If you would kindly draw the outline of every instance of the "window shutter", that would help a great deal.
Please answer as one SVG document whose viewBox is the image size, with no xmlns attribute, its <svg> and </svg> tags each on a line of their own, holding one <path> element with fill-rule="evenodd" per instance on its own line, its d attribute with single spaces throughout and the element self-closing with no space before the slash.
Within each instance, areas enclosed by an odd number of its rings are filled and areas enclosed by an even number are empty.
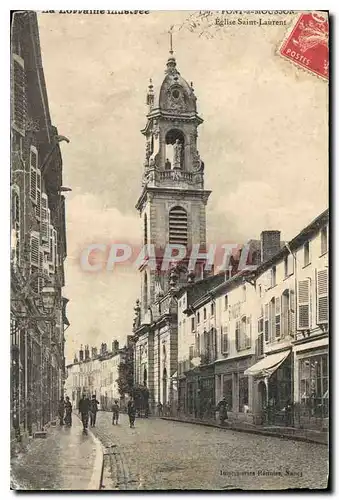
<svg viewBox="0 0 339 500">
<path fill-rule="evenodd" d="M 317 324 L 328 324 L 328 270 L 324 269 L 317 272 Z"/>
<path fill-rule="evenodd" d="M 308 280 L 303 280 L 298 282 L 298 330 L 310 330 L 310 280 L 306 279 Z"/>
<path fill-rule="evenodd" d="M 292 336 L 293 338 L 295 335 L 295 294 L 294 290 L 290 290 L 289 295 L 289 319 L 288 334 Z"/>
<path fill-rule="evenodd" d="M 275 338 L 275 298 L 274 298 L 270 301 L 269 306 L 269 342 L 272 342 Z"/>
<path fill-rule="evenodd" d="M 38 165 L 37 158 L 37 152 L 31 148 L 30 153 L 30 196 L 31 200 L 35 203 L 37 203 L 37 163 Z"/>
<path fill-rule="evenodd" d="M 35 266 L 35 267 L 39 268 L 39 257 L 40 241 L 40 237 L 38 232 L 32 232 L 30 236 L 30 260 L 31 266 Z"/>
<path fill-rule="evenodd" d="M 224 354 L 228 354 L 228 335 L 229 334 L 225 333 L 223 335 L 223 352 Z"/>
<path fill-rule="evenodd" d="M 275 302 L 275 336 L 276 338 L 280 338 L 281 334 L 281 299 L 280 297 L 276 297 Z"/>
<path fill-rule="evenodd" d="M 13 124 L 16 129 L 21 135 L 25 135 L 26 123 L 26 109 L 27 111 L 26 102 L 26 88 L 25 77 L 24 60 L 16 54 L 13 54 L 13 107 L 12 112 Z"/>
<path fill-rule="evenodd" d="M 246 329 L 245 346 L 246 348 L 250 348 L 251 346 L 251 339 L 252 335 L 251 328 L 251 316 L 248 316 L 246 320 Z"/>
<path fill-rule="evenodd" d="M 191 361 L 193 359 L 194 355 L 194 346 L 189 346 L 189 360 Z"/>
<path fill-rule="evenodd" d="M 227 354 L 228 352 L 228 328 L 226 324 L 222 330 L 222 352 L 223 354 Z"/>
<path fill-rule="evenodd" d="M 195 353 L 195 357 L 199 357 L 200 355 L 200 338 L 198 333 L 195 337 L 195 348 L 196 352 Z"/>
<path fill-rule="evenodd" d="M 33 202 L 36 203 L 37 191 L 37 174 L 35 169 L 31 166 L 30 173 L 30 197 Z"/>
<path fill-rule="evenodd" d="M 48 231 L 49 237 L 49 247 L 48 260 L 51 272 L 54 272 L 54 241 L 53 226 L 49 225 L 49 233 Z"/>
<path fill-rule="evenodd" d="M 269 306 L 267 303 L 265 306 L 264 327 L 264 334 L 265 342 L 268 342 L 269 338 Z"/>
<path fill-rule="evenodd" d="M 235 339 L 236 349 L 238 352 L 240 349 L 240 321 L 236 321 Z"/>
<path fill-rule="evenodd" d="M 263 317 L 262 317 L 258 319 L 258 334 L 262 334 L 264 329 L 264 321 Z"/>
<path fill-rule="evenodd" d="M 42 192 L 41 199 L 41 237 L 43 242 L 48 243 L 49 243 L 48 233 L 49 233 L 48 209 L 48 198 L 46 194 Z"/>
<path fill-rule="evenodd" d="M 55 272 L 57 271 L 58 267 L 58 238 L 57 240 L 58 235 L 56 230 L 54 229 L 53 228 L 54 240 L 54 262 Z"/>
<path fill-rule="evenodd" d="M 43 273 L 45 274 L 45 267 L 44 265 L 45 261 L 44 252 L 42 248 L 40 246 L 39 251 L 39 270 Z M 43 278 L 39 276 L 38 281 L 38 289 L 41 294 L 41 292 L 44 286 L 44 278 Z"/>
<path fill-rule="evenodd" d="M 19 189 L 16 185 L 16 189 L 12 188 L 12 235 L 11 248 L 13 259 L 17 265 L 20 261 L 20 219 L 21 221 L 20 212 L 20 200 Z"/>
<path fill-rule="evenodd" d="M 36 198 L 36 205 L 35 209 L 36 213 L 36 217 L 39 221 L 41 218 L 41 172 L 39 168 L 36 171 L 36 182 L 37 186 L 36 191 L 37 191 Z"/>
</svg>

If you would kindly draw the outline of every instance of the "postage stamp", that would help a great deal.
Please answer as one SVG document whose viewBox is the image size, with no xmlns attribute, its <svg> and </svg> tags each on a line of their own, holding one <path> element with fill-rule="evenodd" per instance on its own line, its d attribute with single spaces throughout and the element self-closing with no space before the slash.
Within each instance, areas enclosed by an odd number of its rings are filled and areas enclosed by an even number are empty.
<svg viewBox="0 0 339 500">
<path fill-rule="evenodd" d="M 285 38 L 279 50 L 280 55 L 307 70 L 325 79 L 328 79 L 329 71 L 329 50 L 328 46 L 329 30 L 328 18 L 327 13 L 321 12 L 302 13 L 293 28 Z"/>
</svg>

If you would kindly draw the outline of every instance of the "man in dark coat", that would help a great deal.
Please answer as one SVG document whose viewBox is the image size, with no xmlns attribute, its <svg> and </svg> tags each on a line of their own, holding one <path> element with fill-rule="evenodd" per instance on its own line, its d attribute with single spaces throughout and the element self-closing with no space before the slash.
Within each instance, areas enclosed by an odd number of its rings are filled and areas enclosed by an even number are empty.
<svg viewBox="0 0 339 500">
<path fill-rule="evenodd" d="M 68 396 L 66 396 L 65 407 L 65 424 L 68 426 L 72 426 L 72 405 Z"/>
<path fill-rule="evenodd" d="M 61 397 L 58 406 L 58 413 L 61 427 L 62 426 L 64 425 L 64 420 L 65 404 L 64 399 L 65 398 Z"/>
<path fill-rule="evenodd" d="M 113 411 L 112 419 L 112 423 L 114 426 L 114 424 L 118 425 L 119 416 L 119 412 L 120 408 L 119 407 L 118 400 L 115 400 L 113 405 L 112 406 L 112 413 Z"/>
<path fill-rule="evenodd" d="M 134 424 L 136 415 L 136 410 L 135 405 L 133 400 L 132 399 L 128 402 L 127 407 L 127 412 L 129 417 L 130 427 L 130 428 L 134 428 Z"/>
<path fill-rule="evenodd" d="M 222 425 L 224 424 L 226 419 L 228 419 L 227 410 L 227 401 L 225 396 L 218 404 L 216 408 L 216 411 L 219 411 L 219 416 L 220 424 Z"/>
<path fill-rule="evenodd" d="M 99 401 L 96 400 L 96 396 L 94 394 L 90 402 L 90 425 L 91 427 L 95 427 L 96 419 L 96 417 L 98 410 Z"/>
<path fill-rule="evenodd" d="M 81 414 L 81 418 L 83 426 L 83 432 L 87 433 L 88 421 L 89 414 L 90 408 L 90 401 L 88 397 L 89 396 L 83 395 L 79 403 L 79 413 Z"/>
</svg>

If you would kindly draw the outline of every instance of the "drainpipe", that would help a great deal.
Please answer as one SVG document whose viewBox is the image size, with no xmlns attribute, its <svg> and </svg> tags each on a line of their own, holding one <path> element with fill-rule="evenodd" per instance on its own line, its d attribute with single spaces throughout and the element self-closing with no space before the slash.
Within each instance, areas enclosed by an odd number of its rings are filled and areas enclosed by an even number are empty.
<svg viewBox="0 0 339 500">
<path fill-rule="evenodd" d="M 292 257 L 294 262 L 294 282 L 295 286 L 294 297 L 294 302 L 295 326 L 293 334 L 295 335 L 296 329 L 297 331 L 298 319 L 298 312 L 297 303 L 298 305 L 297 292 L 298 294 L 297 285 L 298 281 L 297 280 L 297 261 L 296 254 L 293 253 L 290 247 L 289 243 L 286 242 L 285 245 L 288 251 Z M 291 362 L 291 372 L 292 370 L 291 377 L 291 386 L 292 400 L 295 404 L 295 397 L 294 393 L 295 389 L 295 379 L 294 374 L 295 364 L 294 353 L 292 353 Z"/>
</svg>

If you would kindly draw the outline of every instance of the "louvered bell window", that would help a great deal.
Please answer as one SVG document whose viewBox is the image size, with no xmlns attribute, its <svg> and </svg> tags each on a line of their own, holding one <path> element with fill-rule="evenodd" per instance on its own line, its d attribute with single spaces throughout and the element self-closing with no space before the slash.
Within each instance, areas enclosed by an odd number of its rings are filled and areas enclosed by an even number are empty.
<svg viewBox="0 0 339 500">
<path fill-rule="evenodd" d="M 178 206 L 171 209 L 169 213 L 169 244 L 180 244 L 186 246 L 188 241 L 188 224 L 187 213 L 185 209 Z"/>
</svg>

